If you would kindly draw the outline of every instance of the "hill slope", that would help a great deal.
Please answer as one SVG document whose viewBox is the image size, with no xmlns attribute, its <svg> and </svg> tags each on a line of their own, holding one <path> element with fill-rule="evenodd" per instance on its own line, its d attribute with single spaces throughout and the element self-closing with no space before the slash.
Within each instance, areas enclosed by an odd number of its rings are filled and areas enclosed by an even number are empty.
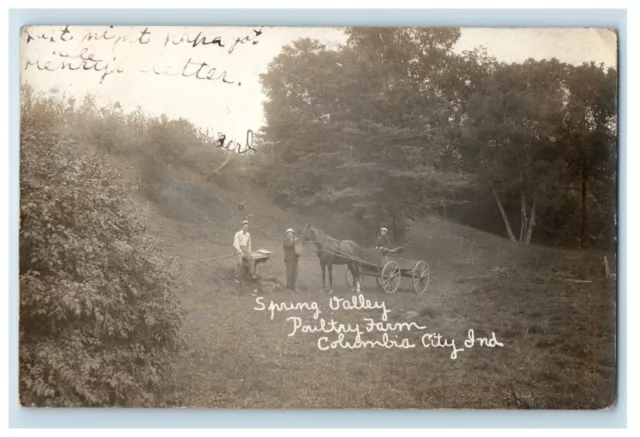
<svg viewBox="0 0 640 437">
<path fill-rule="evenodd" d="M 180 404 L 190 407 L 391 408 L 601 408 L 610 405 L 615 399 L 615 339 L 607 334 L 615 331 L 615 282 L 602 278 L 599 254 L 563 251 L 513 244 L 496 236 L 434 218 L 411 226 L 406 258 L 427 260 L 431 270 L 431 283 L 425 295 L 415 295 L 407 278 L 395 294 L 387 295 L 377 289 L 373 278 L 365 278 L 363 293 L 369 300 L 386 303 L 390 322 L 411 322 L 427 327 L 425 331 L 389 332 L 389 338 L 407 338 L 418 346 L 409 350 L 376 348 L 318 350 L 317 341 L 321 334 L 291 333 L 294 324 L 286 318 L 297 315 L 302 323 L 316 324 L 311 311 L 276 312 L 272 320 L 268 311 L 255 311 L 257 295 L 268 302 L 317 303 L 327 321 L 332 318 L 344 324 L 363 323 L 364 316 L 380 320 L 379 311 L 328 311 L 328 296 L 321 291 L 322 280 L 316 254 L 307 251 L 300 259 L 300 294 L 294 294 L 272 285 L 285 279 L 281 245 L 284 229 L 311 223 L 339 239 L 353 239 L 358 225 L 347 218 L 327 211 L 285 211 L 267 199 L 258 187 L 246 181 L 242 160 L 226 168 L 220 184 L 203 182 L 180 170 L 152 202 L 138 194 L 134 197 L 137 209 L 147 216 L 148 231 L 163 239 L 167 253 L 177 257 L 180 277 L 190 291 L 182 298 L 189 315 L 182 333 L 189 347 L 179 361 L 177 396 Z M 229 254 L 234 231 L 243 217 L 251 219 L 254 248 L 273 250 L 275 256 L 260 270 L 262 276 L 273 280 L 256 293 L 254 284 L 235 285 L 232 279 L 233 260 L 195 261 Z M 420 339 L 425 332 L 442 334 L 443 339 L 455 339 L 457 347 L 467 349 L 451 359 L 452 347 L 424 348 Z M 495 337 L 504 347 L 462 347 L 470 328 L 477 337 Z M 335 297 L 352 298 L 344 279 L 344 267 L 333 268 Z M 117 161 L 131 182 L 137 174 Z M 568 282 L 564 278 L 585 279 L 593 282 Z M 244 211 L 237 208 L 239 201 L 246 204 Z"/>
</svg>

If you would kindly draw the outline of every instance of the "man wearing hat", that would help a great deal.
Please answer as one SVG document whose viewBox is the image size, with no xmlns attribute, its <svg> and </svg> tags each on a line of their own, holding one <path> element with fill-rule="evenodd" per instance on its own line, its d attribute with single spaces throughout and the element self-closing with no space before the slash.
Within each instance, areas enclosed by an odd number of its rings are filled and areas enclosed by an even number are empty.
<svg viewBox="0 0 640 437">
<path fill-rule="evenodd" d="M 377 240 L 376 245 L 376 249 L 381 249 L 388 248 L 390 245 L 390 241 L 389 237 L 387 233 L 388 232 L 387 228 L 383 227 L 382 227 L 380 231 L 380 234 Z"/>
<path fill-rule="evenodd" d="M 284 258 L 286 270 L 286 286 L 288 290 L 298 291 L 297 285 L 298 265 L 299 254 L 296 250 L 296 246 L 299 240 L 295 236 L 295 231 L 289 227 L 285 233 L 285 238 L 283 243 L 284 251 Z"/>
<path fill-rule="evenodd" d="M 256 279 L 255 274 L 255 263 L 252 255 L 251 242 L 251 237 L 248 231 L 249 223 L 246 219 L 242 223 L 242 229 L 235 233 L 233 245 L 237 263 L 236 265 L 235 276 L 236 281 L 240 281 L 240 274 L 243 264 L 243 258 L 247 259 L 249 266 L 249 274 L 251 279 Z"/>
</svg>

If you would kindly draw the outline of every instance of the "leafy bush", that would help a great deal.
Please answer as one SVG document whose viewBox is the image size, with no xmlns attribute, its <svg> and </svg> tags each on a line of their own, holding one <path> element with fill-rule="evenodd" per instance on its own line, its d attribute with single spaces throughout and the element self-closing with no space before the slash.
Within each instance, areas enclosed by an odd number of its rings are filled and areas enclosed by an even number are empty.
<svg viewBox="0 0 640 437">
<path fill-rule="evenodd" d="M 182 345 L 178 334 L 184 316 L 176 297 L 179 287 L 156 243 L 145 234 L 140 222 L 124 213 L 125 190 L 117 184 L 120 176 L 95 152 L 90 151 L 58 131 L 63 112 L 51 100 L 34 96 L 30 89 L 24 88 L 21 110 L 20 323 L 20 400 L 24 406 L 82 406 L 163 405 L 162 384 L 170 380 L 171 360 Z"/>
</svg>

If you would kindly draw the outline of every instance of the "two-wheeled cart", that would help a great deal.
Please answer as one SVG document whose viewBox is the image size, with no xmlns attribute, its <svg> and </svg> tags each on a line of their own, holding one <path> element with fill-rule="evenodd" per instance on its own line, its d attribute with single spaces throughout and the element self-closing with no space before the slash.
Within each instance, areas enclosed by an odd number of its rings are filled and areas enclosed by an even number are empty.
<svg viewBox="0 0 640 437">
<path fill-rule="evenodd" d="M 358 263 L 360 282 L 362 284 L 364 277 L 375 277 L 378 287 L 385 292 L 389 294 L 395 293 L 398 289 L 403 277 L 411 278 L 412 283 L 412 287 L 415 293 L 422 294 L 426 292 L 430 281 L 430 273 L 428 263 L 423 260 L 412 260 L 390 255 L 397 251 L 389 251 L 382 249 L 361 249 L 362 257 L 357 259 L 351 258 Z M 348 269 L 345 269 L 345 279 L 350 288 L 354 288 L 353 279 Z"/>
</svg>

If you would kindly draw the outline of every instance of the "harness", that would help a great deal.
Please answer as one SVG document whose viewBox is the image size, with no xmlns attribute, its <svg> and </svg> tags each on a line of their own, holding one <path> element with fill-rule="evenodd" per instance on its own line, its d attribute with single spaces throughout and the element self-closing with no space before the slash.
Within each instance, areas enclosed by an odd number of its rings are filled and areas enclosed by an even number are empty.
<svg viewBox="0 0 640 437">
<path fill-rule="evenodd" d="M 310 243 L 314 243 L 325 247 L 322 249 L 316 249 L 308 245 L 308 249 L 312 252 L 318 253 L 322 252 L 326 252 L 335 256 L 347 259 L 354 262 L 367 265 L 376 267 L 376 265 L 358 258 L 353 257 L 349 255 L 343 254 L 342 252 L 334 250 L 325 246 L 322 242 L 316 239 L 312 239 L 306 240 L 305 238 L 304 244 Z M 338 240 L 327 235 L 323 233 L 325 235 L 325 239 L 331 238 L 340 244 L 343 240 Z"/>
</svg>

